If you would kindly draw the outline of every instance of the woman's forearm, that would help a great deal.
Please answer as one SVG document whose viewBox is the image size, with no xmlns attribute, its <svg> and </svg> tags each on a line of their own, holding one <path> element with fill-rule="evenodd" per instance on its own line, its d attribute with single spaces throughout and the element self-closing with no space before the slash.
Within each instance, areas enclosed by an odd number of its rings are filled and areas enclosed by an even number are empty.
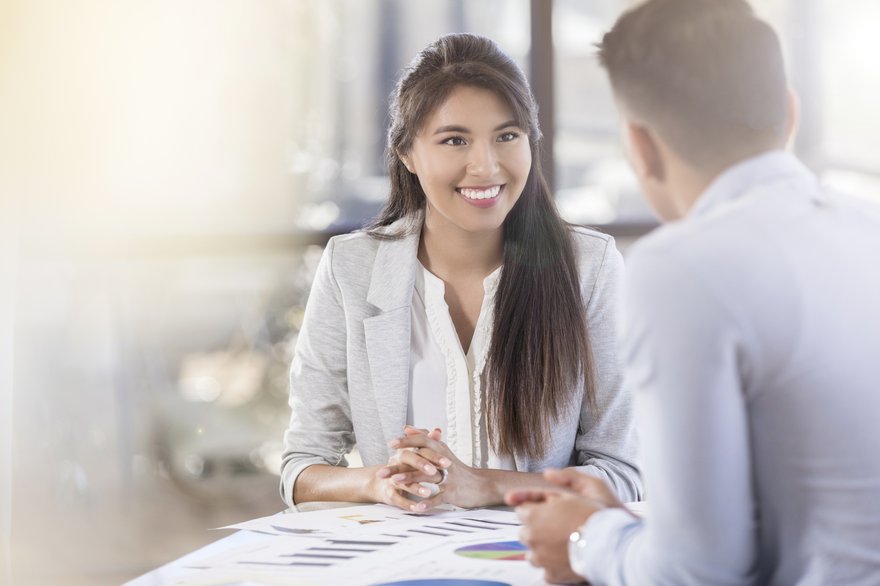
<svg viewBox="0 0 880 586">
<path fill-rule="evenodd" d="M 373 492 L 375 474 L 379 467 L 353 468 L 340 467 L 323 464 L 314 464 L 303 470 L 298 476 L 294 485 L 294 502 L 325 501 L 376 502 Z"/>
<path fill-rule="evenodd" d="M 494 469 L 472 469 L 478 480 L 477 485 L 479 493 L 477 500 L 479 504 L 474 506 L 489 506 L 503 504 L 505 495 L 508 491 L 521 488 L 545 488 L 553 486 L 546 481 L 541 473 L 521 472 L 517 471 Z"/>
<path fill-rule="evenodd" d="M 314 464 L 302 471 L 295 482 L 294 489 L 294 503 L 318 501 L 377 502 L 374 487 L 374 483 L 379 466 L 364 468 L 349 468 L 332 466 L 324 464 Z M 468 471 L 474 475 L 467 484 L 472 492 L 466 503 L 460 503 L 467 507 L 488 506 L 503 504 L 505 495 L 508 491 L 520 488 L 546 488 L 551 486 L 544 478 L 542 474 L 495 469 L 472 469 Z"/>
</svg>

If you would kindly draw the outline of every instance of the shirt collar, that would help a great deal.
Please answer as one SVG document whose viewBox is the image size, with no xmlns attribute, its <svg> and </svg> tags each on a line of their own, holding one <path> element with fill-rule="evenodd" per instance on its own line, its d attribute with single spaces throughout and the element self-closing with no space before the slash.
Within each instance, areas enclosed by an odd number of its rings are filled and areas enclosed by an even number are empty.
<svg viewBox="0 0 880 586">
<path fill-rule="evenodd" d="M 700 217 L 729 201 L 734 199 L 758 185 L 781 181 L 795 181 L 803 183 L 804 191 L 810 194 L 814 199 L 818 199 L 821 195 L 816 178 L 795 156 L 788 152 L 780 150 L 773 150 L 742 161 L 728 168 L 712 181 L 699 197 L 688 214 L 688 218 Z"/>
<path fill-rule="evenodd" d="M 432 273 L 418 260 L 418 265 L 419 269 L 415 284 L 416 289 L 422 296 L 428 288 L 433 291 L 437 291 L 442 299 L 445 293 L 445 284 L 441 279 Z M 499 281 L 503 265 L 498 267 L 487 276 L 483 280 L 484 299 L 494 297 Z"/>
<path fill-rule="evenodd" d="M 484 296 L 494 296 L 499 282 L 502 268 L 502 266 L 499 266 L 483 280 Z"/>
</svg>

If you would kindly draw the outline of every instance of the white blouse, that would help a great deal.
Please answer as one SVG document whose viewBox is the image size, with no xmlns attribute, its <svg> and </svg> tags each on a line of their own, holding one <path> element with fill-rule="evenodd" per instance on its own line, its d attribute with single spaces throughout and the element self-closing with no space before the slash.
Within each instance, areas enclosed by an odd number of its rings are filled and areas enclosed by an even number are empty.
<svg viewBox="0 0 880 586">
<path fill-rule="evenodd" d="M 466 464 L 476 467 L 515 470 L 516 466 L 512 456 L 501 457 L 489 447 L 485 411 L 486 402 L 483 390 L 486 385 L 484 369 L 490 345 L 494 310 L 494 301 L 501 269 L 497 269 L 483 280 L 484 297 L 469 350 L 464 352 L 445 301 L 445 283 L 419 264 L 417 269 L 411 309 L 410 381 L 407 414 L 407 423 L 416 427 L 431 429 L 438 427 L 443 430 L 443 439 L 456 456 Z"/>
</svg>

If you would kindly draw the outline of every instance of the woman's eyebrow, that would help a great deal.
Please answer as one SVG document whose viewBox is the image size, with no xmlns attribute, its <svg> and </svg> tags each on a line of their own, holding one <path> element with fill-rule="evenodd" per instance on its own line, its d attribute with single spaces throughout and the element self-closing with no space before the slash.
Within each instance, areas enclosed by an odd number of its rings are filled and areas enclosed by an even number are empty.
<svg viewBox="0 0 880 586">
<path fill-rule="evenodd" d="M 445 125 L 447 126 L 442 126 L 436 129 L 434 135 L 449 132 L 468 133 L 471 131 L 465 127 L 454 125 Z"/>
<path fill-rule="evenodd" d="M 435 130 L 434 135 L 449 132 L 468 133 L 472 132 L 468 128 L 456 125 L 447 125 L 439 127 Z M 493 131 L 498 131 L 506 128 L 519 126 L 515 120 L 509 120 L 497 126 Z"/>
</svg>

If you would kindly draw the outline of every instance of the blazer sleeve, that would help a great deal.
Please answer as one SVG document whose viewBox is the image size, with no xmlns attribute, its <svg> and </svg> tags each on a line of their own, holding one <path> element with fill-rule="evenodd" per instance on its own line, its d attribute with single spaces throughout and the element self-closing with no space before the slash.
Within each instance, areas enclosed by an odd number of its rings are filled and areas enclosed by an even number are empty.
<svg viewBox="0 0 880 586">
<path fill-rule="evenodd" d="M 331 239 L 322 255 L 309 296 L 290 371 L 290 386 L 289 403 L 291 410 L 290 423 L 284 435 L 280 487 L 281 497 L 289 507 L 294 507 L 293 488 L 299 474 L 308 466 L 319 463 L 337 466 L 348 466 L 345 456 L 353 447 L 354 439 L 347 385 L 347 335 L 344 297 L 333 273 L 334 239 Z"/>
<path fill-rule="evenodd" d="M 588 328 L 591 344 L 595 385 L 595 409 L 591 409 L 586 399 L 582 403 L 578 431 L 575 443 L 578 467 L 585 473 L 600 477 L 609 484 L 621 500 L 627 502 L 643 500 L 643 490 L 637 462 L 638 452 L 638 440 L 634 420 L 632 395 L 624 385 L 623 367 L 619 343 L 620 329 L 620 312 L 624 271 L 623 259 L 616 247 L 613 238 L 608 237 L 601 263 L 591 291 L 585 292 Z"/>
</svg>

